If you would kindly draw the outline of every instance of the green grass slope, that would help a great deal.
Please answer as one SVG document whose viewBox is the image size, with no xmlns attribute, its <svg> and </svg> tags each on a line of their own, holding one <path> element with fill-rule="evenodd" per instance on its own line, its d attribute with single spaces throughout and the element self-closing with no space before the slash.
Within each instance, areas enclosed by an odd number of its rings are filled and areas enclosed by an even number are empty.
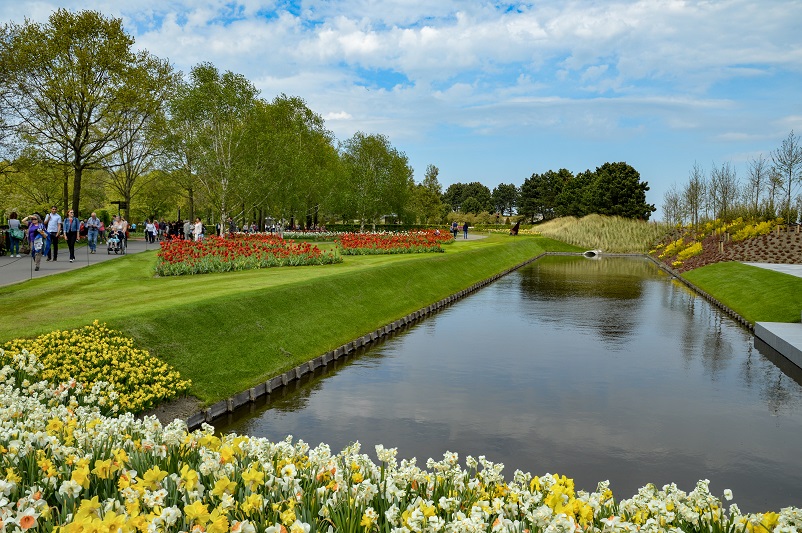
<svg viewBox="0 0 802 533">
<path fill-rule="evenodd" d="M 713 264 L 683 273 L 683 277 L 710 294 L 753 324 L 758 321 L 773 322 L 799 322 L 802 309 L 802 278 L 747 265 L 739 262 L 730 261 Z"/>
</svg>

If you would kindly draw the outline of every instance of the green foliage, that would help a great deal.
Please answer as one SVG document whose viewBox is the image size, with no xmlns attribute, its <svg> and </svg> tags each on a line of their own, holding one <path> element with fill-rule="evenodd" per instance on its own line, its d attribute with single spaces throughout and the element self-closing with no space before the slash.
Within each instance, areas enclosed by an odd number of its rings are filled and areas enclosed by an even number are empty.
<svg viewBox="0 0 802 533">
<path fill-rule="evenodd" d="M 511 214 L 516 207 L 519 193 L 518 189 L 513 183 L 507 184 L 501 183 L 492 191 L 492 198 L 496 212 L 502 215 Z"/>
<path fill-rule="evenodd" d="M 556 217 L 557 197 L 565 183 L 573 179 L 573 174 L 564 168 L 556 172 L 550 170 L 543 174 L 534 174 L 525 180 L 521 187 L 518 202 L 518 213 L 525 216 L 530 220 L 549 220 Z"/>
<path fill-rule="evenodd" d="M 377 134 L 369 135 L 362 132 L 357 132 L 343 144 L 342 160 L 348 179 L 344 184 L 343 197 L 348 201 L 344 208 L 346 213 L 359 220 L 362 228 L 366 222 L 375 224 L 381 216 L 400 213 L 406 207 L 413 181 L 413 172 L 409 165 L 407 156 L 393 147 L 386 136 Z"/>
<path fill-rule="evenodd" d="M 636 219 L 648 220 L 655 207 L 646 203 L 645 192 L 649 190 L 648 182 L 641 182 L 639 173 L 631 166 L 623 162 L 606 163 L 592 172 L 588 170 L 574 176 L 566 168 L 556 172 L 550 171 L 543 174 L 534 174 L 522 184 L 519 202 L 519 213 L 526 216 L 531 220 L 548 220 L 557 216 L 566 216 L 583 217 L 590 214 L 598 214 Z"/>
<path fill-rule="evenodd" d="M 172 82 L 172 70 L 168 63 L 143 52 L 133 51 L 134 39 L 124 32 L 121 19 L 107 18 L 95 11 L 71 12 L 61 8 L 50 15 L 46 24 L 27 20 L 22 24 L 6 24 L 0 33 L 3 45 L 0 49 L 0 88 L 8 105 L 10 125 L 18 138 L 35 147 L 49 160 L 71 167 L 72 173 L 72 208 L 79 214 L 83 170 L 97 167 L 112 153 L 119 149 L 111 141 L 132 127 L 130 118 L 161 105 L 161 98 Z"/>
<path fill-rule="evenodd" d="M 482 211 L 493 211 L 494 209 L 492 194 L 489 188 L 478 182 L 472 182 L 470 183 L 456 183 L 449 186 L 443 196 L 443 202 L 451 207 L 452 211 L 464 213 L 478 213 Z M 467 206 L 463 205 L 470 198 L 474 199 Z"/>
</svg>

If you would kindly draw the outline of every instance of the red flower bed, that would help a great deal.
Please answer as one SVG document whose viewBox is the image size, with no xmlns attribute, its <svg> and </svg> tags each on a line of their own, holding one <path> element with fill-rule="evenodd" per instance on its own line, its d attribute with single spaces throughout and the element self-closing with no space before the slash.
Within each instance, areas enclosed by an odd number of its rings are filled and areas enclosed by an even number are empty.
<svg viewBox="0 0 802 533">
<path fill-rule="evenodd" d="M 433 230 L 427 230 L 418 232 L 404 233 L 343 233 L 337 239 L 338 247 L 343 255 L 394 254 L 403 253 L 445 252 L 441 245 L 453 242 L 453 236 L 449 233 L 439 233 Z"/>
<path fill-rule="evenodd" d="M 318 248 L 307 243 L 296 244 L 292 241 L 285 241 L 277 236 L 266 234 L 255 234 L 251 235 L 238 235 L 232 238 L 210 237 L 200 241 L 195 241 L 175 239 L 163 242 L 157 256 L 156 273 L 161 276 L 195 274 L 231 271 L 282 266 L 318 265 L 341 262 L 342 258 L 330 253 L 324 253 Z"/>
</svg>

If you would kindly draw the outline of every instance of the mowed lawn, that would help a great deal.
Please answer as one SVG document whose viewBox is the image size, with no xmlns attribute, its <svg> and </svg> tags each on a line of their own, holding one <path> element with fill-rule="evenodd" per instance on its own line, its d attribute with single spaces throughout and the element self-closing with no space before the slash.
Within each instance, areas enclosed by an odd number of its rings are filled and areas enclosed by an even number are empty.
<svg viewBox="0 0 802 533">
<path fill-rule="evenodd" d="M 683 273 L 683 277 L 710 294 L 753 324 L 758 321 L 773 322 L 800 322 L 800 314 L 802 310 L 802 278 L 732 261 L 717 263 Z"/>
<path fill-rule="evenodd" d="M 208 404 L 241 391 L 420 308 L 546 251 L 581 251 L 575 247 L 545 238 L 495 235 L 482 240 L 458 241 L 446 247 L 446 253 L 346 257 L 342 264 L 306 267 L 288 267 L 241 272 L 160 278 L 153 276 L 155 252 L 144 252 L 67 273 L 0 288 L 0 343 L 18 337 L 31 337 L 54 330 L 76 328 L 98 320 L 134 338 L 137 345 L 171 364 L 193 382 L 192 393 Z"/>
</svg>

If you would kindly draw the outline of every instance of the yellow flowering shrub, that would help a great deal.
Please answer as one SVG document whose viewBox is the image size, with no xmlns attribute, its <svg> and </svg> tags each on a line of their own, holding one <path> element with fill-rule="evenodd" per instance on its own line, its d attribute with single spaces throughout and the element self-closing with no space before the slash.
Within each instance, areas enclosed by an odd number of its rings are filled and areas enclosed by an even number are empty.
<svg viewBox="0 0 802 533">
<path fill-rule="evenodd" d="M 682 237 L 668 244 L 663 251 L 658 257 L 663 258 L 671 257 L 677 254 L 683 247 L 685 243 Z"/>
<path fill-rule="evenodd" d="M 754 225 L 748 225 L 743 227 L 732 236 L 732 241 L 740 241 L 771 233 L 776 224 L 776 221 L 767 221 Z"/>
<path fill-rule="evenodd" d="M 26 351 L 36 355 L 43 366 L 41 378 L 54 383 L 67 382 L 73 379 L 91 388 L 95 383 L 106 382 L 112 385 L 116 398 L 109 398 L 109 391 L 103 391 L 100 396 L 105 403 L 115 399 L 121 410 L 137 413 L 187 392 L 192 384 L 189 380 L 182 380 L 177 371 L 145 350 L 135 348 L 131 339 L 96 321 L 91 325 L 68 331 L 56 331 L 31 339 L 15 339 L 3 345 L 7 352 L 19 353 Z M 7 364 L 9 360 L 0 358 L 0 365 Z"/>
<path fill-rule="evenodd" d="M 682 250 L 677 254 L 677 259 L 681 261 L 685 261 L 689 258 L 697 256 L 701 254 L 703 250 L 702 243 L 697 241 L 693 243 L 689 246 Z"/>
</svg>

